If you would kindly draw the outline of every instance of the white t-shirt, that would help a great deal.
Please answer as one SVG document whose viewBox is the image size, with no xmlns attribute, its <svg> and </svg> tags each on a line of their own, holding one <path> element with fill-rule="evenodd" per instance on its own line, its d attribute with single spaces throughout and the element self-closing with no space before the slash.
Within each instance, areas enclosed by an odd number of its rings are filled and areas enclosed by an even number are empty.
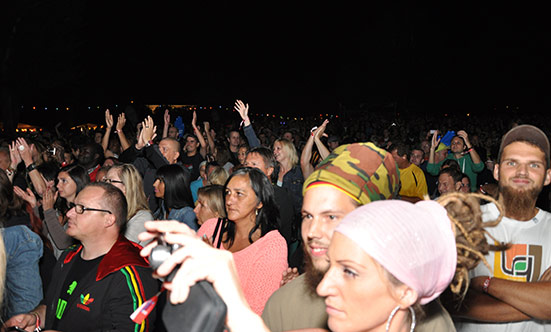
<svg viewBox="0 0 551 332">
<path fill-rule="evenodd" d="M 471 278 L 478 276 L 491 276 L 519 282 L 530 282 L 537 281 L 540 277 L 551 264 L 551 214 L 540 209 L 536 216 L 528 221 L 519 221 L 504 217 L 496 227 L 487 228 L 488 233 L 498 241 L 512 244 L 511 248 L 503 252 L 490 252 L 486 257 L 487 261 L 492 268 L 494 273 L 488 271 L 487 267 L 481 262 L 470 274 Z M 528 321 L 492 324 L 486 323 L 456 322 L 456 328 L 458 332 L 491 331 L 523 332 L 538 331 L 551 331 L 551 321 L 543 321 L 532 320 Z M 499 214 L 497 207 L 492 203 L 481 206 L 484 221 L 495 220 Z M 494 243 L 493 239 L 487 236 L 488 243 Z"/>
</svg>

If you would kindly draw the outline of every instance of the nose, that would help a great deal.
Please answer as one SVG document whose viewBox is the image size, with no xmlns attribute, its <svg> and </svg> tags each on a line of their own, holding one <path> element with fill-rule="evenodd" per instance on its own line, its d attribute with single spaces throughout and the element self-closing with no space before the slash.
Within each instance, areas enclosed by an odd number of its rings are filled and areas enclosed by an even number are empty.
<svg viewBox="0 0 551 332">
<path fill-rule="evenodd" d="M 76 213 L 74 205 L 72 208 L 68 210 L 66 214 L 68 218 L 75 218 L 73 217 L 77 214 Z"/>
<path fill-rule="evenodd" d="M 517 169 L 517 175 L 524 175 L 528 174 L 528 169 L 529 165 L 525 163 L 519 163 Z"/>
<path fill-rule="evenodd" d="M 308 239 L 312 239 L 321 238 L 321 234 L 323 233 L 323 225 L 321 221 L 314 217 L 311 220 L 303 221 L 303 225 L 305 229 L 303 229 L 303 234 L 307 235 Z"/>
<path fill-rule="evenodd" d="M 196 215 L 198 214 L 199 210 L 199 203 L 195 206 L 194 210 L 193 210 Z"/>
<path fill-rule="evenodd" d="M 316 289 L 318 295 L 323 297 L 327 297 L 333 293 L 332 291 L 334 288 L 333 274 L 333 270 L 331 267 L 326 273 L 323 278 L 321 282 L 318 285 Z"/>
</svg>

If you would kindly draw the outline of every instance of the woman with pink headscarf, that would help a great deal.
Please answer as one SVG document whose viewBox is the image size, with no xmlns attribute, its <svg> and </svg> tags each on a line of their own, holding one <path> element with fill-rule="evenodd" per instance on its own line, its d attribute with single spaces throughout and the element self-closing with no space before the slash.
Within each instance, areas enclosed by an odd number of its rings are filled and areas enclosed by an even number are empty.
<svg viewBox="0 0 551 332">
<path fill-rule="evenodd" d="M 396 200 L 370 202 L 358 208 L 346 216 L 335 230 L 328 252 L 330 267 L 317 289 L 318 294 L 324 297 L 329 318 L 328 325 L 332 331 L 388 331 L 399 332 L 414 331 L 420 306 L 435 300 L 449 285 L 457 274 L 463 273 L 462 269 L 456 270 L 457 256 L 467 244 L 455 244 L 463 241 L 462 235 L 467 228 L 458 224 L 470 219 L 470 231 L 478 232 L 488 224 L 479 223 L 474 225 L 473 219 L 446 210 L 445 204 L 432 201 L 422 201 L 415 204 Z M 186 300 L 191 285 L 200 280 L 206 279 L 211 282 L 228 307 L 227 326 L 233 331 L 269 331 L 261 319 L 250 310 L 239 286 L 239 281 L 232 256 L 223 251 L 216 250 L 204 243 L 191 231 L 180 224 L 171 222 L 146 223 L 147 233 L 141 233 L 144 241 L 165 232 L 164 238 L 168 243 L 180 243 L 184 247 L 176 251 L 156 272 L 162 276 L 169 274 L 176 264 L 184 263 L 167 288 L 171 290 L 170 302 L 180 303 Z M 469 285 L 452 282 L 452 291 L 458 294 Z M 466 199 L 466 195 L 455 200 L 456 205 L 468 200 L 477 201 L 476 197 Z M 142 251 L 142 255 L 148 255 L 155 244 L 151 244 Z M 449 316 L 442 308 L 441 315 Z"/>
</svg>

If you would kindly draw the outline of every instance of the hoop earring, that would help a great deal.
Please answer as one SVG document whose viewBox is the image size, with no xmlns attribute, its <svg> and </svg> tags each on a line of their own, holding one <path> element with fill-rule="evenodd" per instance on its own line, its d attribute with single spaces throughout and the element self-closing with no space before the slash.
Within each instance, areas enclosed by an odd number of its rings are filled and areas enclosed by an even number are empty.
<svg viewBox="0 0 551 332">
<path fill-rule="evenodd" d="M 400 308 L 399 304 L 398 306 L 394 308 L 389 317 L 387 321 L 386 327 L 385 331 L 388 332 L 390 327 L 391 322 L 396 313 Z M 408 308 L 412 316 L 412 320 L 410 330 L 410 332 L 413 332 L 415 328 L 416 324 L 416 316 L 414 311 L 412 307 L 408 307 Z"/>
</svg>

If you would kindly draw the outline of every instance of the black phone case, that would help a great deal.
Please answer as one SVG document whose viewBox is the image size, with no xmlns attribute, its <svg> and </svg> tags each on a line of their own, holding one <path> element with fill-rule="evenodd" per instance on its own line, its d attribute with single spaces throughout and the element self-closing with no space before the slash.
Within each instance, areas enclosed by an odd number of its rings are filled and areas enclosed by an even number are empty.
<svg viewBox="0 0 551 332">
<path fill-rule="evenodd" d="M 171 304 L 168 300 L 162 314 L 163 321 L 168 332 L 223 332 L 226 317 L 227 309 L 226 305 L 216 292 L 210 282 L 206 281 L 202 281 L 191 287 L 189 297 L 184 303 L 176 305 Z"/>
</svg>

